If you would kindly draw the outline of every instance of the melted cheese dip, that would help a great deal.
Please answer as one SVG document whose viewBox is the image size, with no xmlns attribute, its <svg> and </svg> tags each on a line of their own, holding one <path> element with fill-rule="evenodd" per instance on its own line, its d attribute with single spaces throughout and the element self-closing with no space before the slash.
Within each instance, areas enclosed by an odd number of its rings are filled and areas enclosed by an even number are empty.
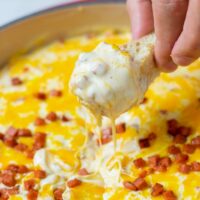
<svg viewBox="0 0 200 200">
<path fill-rule="evenodd" d="M 170 156 L 173 162 L 166 172 L 157 171 L 149 175 L 145 179 L 149 186 L 145 190 L 133 191 L 123 187 L 123 181 L 134 181 L 143 169 L 139 169 L 134 166 L 133 161 L 141 156 L 145 161 L 150 155 L 158 154 L 162 157 L 169 156 L 168 146 L 172 144 L 173 138 L 167 132 L 167 120 L 176 119 L 180 125 L 190 127 L 193 131 L 187 139 L 187 144 L 196 136 L 200 135 L 200 104 L 199 100 L 200 94 L 200 62 L 197 61 L 187 68 L 179 68 L 176 72 L 169 74 L 161 74 L 146 92 L 146 101 L 118 118 L 116 124 L 126 123 L 126 128 L 123 133 L 117 134 L 116 153 L 113 152 L 113 144 L 112 140 L 99 147 L 95 133 L 99 131 L 95 120 L 68 90 L 69 80 L 78 56 L 83 52 L 88 52 L 94 49 L 98 43 L 103 42 L 120 45 L 125 44 L 130 38 L 129 33 L 112 31 L 94 33 L 55 42 L 43 48 L 36 50 L 30 54 L 11 59 L 8 65 L 1 70 L 0 79 L 0 132 L 5 133 L 8 127 L 12 126 L 19 129 L 26 128 L 30 129 L 33 135 L 37 132 L 42 132 L 47 134 L 45 146 L 36 150 L 33 159 L 27 157 L 26 152 L 22 152 L 13 147 L 9 147 L 4 141 L 0 140 L 1 153 L 0 160 L 0 169 L 4 170 L 9 164 L 26 165 L 31 171 L 24 174 L 16 174 L 16 184 L 19 188 L 19 192 L 10 196 L 11 200 L 26 200 L 28 192 L 24 186 L 24 180 L 35 179 L 35 189 L 38 193 L 38 199 L 47 200 L 54 200 L 54 190 L 60 187 L 64 191 L 62 195 L 64 200 L 81 200 L 96 199 L 113 200 L 122 199 L 127 200 L 162 199 L 161 195 L 155 198 L 151 196 L 151 186 L 157 183 L 162 184 L 166 190 L 172 190 L 178 199 L 191 200 L 200 198 L 200 172 L 191 172 L 187 174 L 180 173 L 178 169 L 179 165 L 174 162 L 174 157 Z M 157 136 L 147 148 L 140 148 L 138 141 L 142 138 L 146 138 L 153 131 Z M 30 150 L 34 142 L 34 137 L 18 137 L 17 142 L 27 145 Z M 196 149 L 195 153 L 189 154 L 189 164 L 195 161 L 200 161 L 200 150 Z M 35 178 L 33 170 L 38 169 L 46 171 L 46 177 L 41 179 Z M 72 188 L 66 183 L 76 178 L 82 183 Z M 51 121 L 45 117 L 51 112 L 57 113 L 57 120 Z M 10 80 L 17 76 L 23 83 L 13 85 Z M 110 123 L 107 119 L 103 119 L 103 128 L 109 129 Z M 79 169 L 86 168 L 89 174 L 85 176 L 80 175 Z M 39 125 L 34 121 L 39 117 L 44 119 L 45 123 Z M 46 98 L 35 98 L 38 92 L 46 94 Z M 62 95 L 52 95 L 52 90 L 62 91 Z M 182 151 L 183 144 L 176 144 Z M 0 188 L 8 188 L 2 182 Z M 148 169 L 147 165 L 144 169 Z"/>
</svg>

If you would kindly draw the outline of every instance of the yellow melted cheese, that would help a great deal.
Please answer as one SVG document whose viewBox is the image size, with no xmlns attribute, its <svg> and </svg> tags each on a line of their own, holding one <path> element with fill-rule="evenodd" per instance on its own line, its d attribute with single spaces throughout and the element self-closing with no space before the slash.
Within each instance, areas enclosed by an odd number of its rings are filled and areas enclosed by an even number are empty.
<svg viewBox="0 0 200 200">
<path fill-rule="evenodd" d="M 14 58 L 2 70 L 0 76 L 0 132 L 5 131 L 7 127 L 11 125 L 17 128 L 25 128 L 29 127 L 34 132 L 44 132 L 48 134 L 46 147 L 52 158 L 51 162 L 61 162 L 67 165 L 67 167 L 62 164 L 63 179 L 58 177 L 54 181 L 42 184 L 42 180 L 38 181 L 39 193 L 39 198 L 44 199 L 53 195 L 53 190 L 56 186 L 59 178 L 66 188 L 65 182 L 73 176 L 77 176 L 77 172 L 83 163 L 81 160 L 81 153 L 87 149 L 88 132 L 96 132 L 96 123 L 94 118 L 81 106 L 77 100 L 68 90 L 68 82 L 78 55 L 84 51 L 91 51 L 99 42 L 104 41 L 115 44 L 125 44 L 130 37 L 129 33 L 123 32 L 117 33 L 114 31 L 109 31 L 96 34 L 92 37 L 88 37 L 88 35 L 67 39 L 63 42 L 57 41 L 41 49 L 39 49 L 29 54 Z M 199 135 L 200 127 L 200 104 L 199 100 L 200 94 L 200 61 L 197 61 L 187 68 L 179 68 L 176 72 L 169 74 L 161 74 L 151 86 L 146 94 L 148 100 L 146 103 L 134 108 L 120 118 L 127 123 L 127 128 L 125 133 L 117 135 L 117 151 L 115 155 L 109 155 L 109 161 L 105 163 L 105 168 L 101 168 L 101 173 L 108 173 L 113 170 L 113 173 L 119 173 L 119 183 L 112 185 L 98 170 L 86 178 L 81 177 L 82 184 L 74 189 L 69 189 L 68 193 L 71 200 L 106 199 L 106 200 L 129 199 L 141 200 L 144 199 L 155 199 L 150 196 L 151 191 L 149 188 L 143 191 L 136 192 L 125 189 L 121 183 L 125 180 L 133 181 L 141 171 L 134 167 L 132 162 L 136 158 L 141 157 L 146 158 L 151 155 L 156 153 L 162 156 L 167 155 L 167 148 L 173 141 L 167 133 L 166 120 L 172 118 L 176 118 L 181 124 L 192 127 L 193 133 L 191 137 Z M 157 182 L 163 184 L 166 189 L 171 189 L 181 199 L 196 199 L 200 198 L 200 192 L 198 189 L 200 185 L 200 172 L 192 172 L 186 175 L 177 172 L 178 165 L 172 164 L 166 173 L 157 173 L 150 175 L 146 178 L 147 182 L 151 185 Z M 15 163 L 20 165 L 25 164 L 32 168 L 39 168 L 34 163 L 23 154 L 7 146 L 0 141 L 0 168 L 3 169 L 10 163 Z M 34 121 L 37 116 L 44 117 L 51 111 L 55 112 L 60 116 L 64 114 L 71 117 L 70 122 L 64 123 L 60 121 L 52 122 L 40 127 L 34 127 Z M 146 136 L 151 132 L 157 133 L 157 138 L 149 148 L 139 150 L 137 140 Z M 34 94 L 40 91 L 44 92 L 48 94 L 51 89 L 57 89 L 62 90 L 63 95 L 60 97 L 54 97 L 48 96 L 47 100 L 42 101 L 35 98 Z M 98 160 L 98 155 L 103 157 L 105 152 L 112 148 L 111 143 L 102 146 L 100 150 L 97 149 L 87 150 L 91 153 L 96 151 Z M 9 78 L 18 76 L 23 80 L 23 84 L 19 86 L 12 86 Z M 197 150 L 194 154 L 190 155 L 190 161 L 200 161 L 200 150 Z M 20 138 L 20 142 L 31 146 L 33 142 L 33 138 Z M 26 199 L 23 194 L 10 196 L 10 200 Z M 28 177 L 22 177 L 19 181 L 21 183 Z M 105 185 L 96 182 L 95 180 L 102 182 L 103 178 Z M 161 114 L 161 110 L 167 111 L 167 114 Z M 128 168 L 127 173 L 122 172 L 124 168 Z M 162 199 L 161 197 L 156 197 L 157 200 Z M 103 161 L 97 166 L 102 166 Z M 65 169 L 69 166 L 69 171 Z M 126 146 L 127 150 L 123 150 Z M 23 69 L 28 68 L 28 71 Z M 112 174 L 110 174 L 112 180 Z"/>
</svg>

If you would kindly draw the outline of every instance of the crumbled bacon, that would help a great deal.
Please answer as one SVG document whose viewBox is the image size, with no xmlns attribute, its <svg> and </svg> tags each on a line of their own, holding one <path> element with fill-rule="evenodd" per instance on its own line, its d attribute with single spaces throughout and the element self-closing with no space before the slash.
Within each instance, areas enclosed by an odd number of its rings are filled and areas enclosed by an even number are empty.
<svg viewBox="0 0 200 200">
<path fill-rule="evenodd" d="M 82 183 L 81 182 L 80 180 L 75 178 L 75 179 L 70 180 L 67 182 L 67 186 L 70 188 L 73 188 L 78 186 Z"/>
<path fill-rule="evenodd" d="M 187 164 L 181 164 L 179 167 L 179 172 L 186 174 L 188 174 L 191 170 L 191 166 Z"/>
<path fill-rule="evenodd" d="M 46 120 L 47 119 L 50 121 L 56 121 L 58 118 L 57 114 L 55 112 L 51 112 L 46 116 Z"/>
<path fill-rule="evenodd" d="M 168 153 L 169 153 L 173 155 L 175 155 L 181 153 L 181 152 L 180 148 L 174 145 L 172 145 L 168 147 Z"/>
<path fill-rule="evenodd" d="M 27 157 L 31 159 L 34 157 L 35 151 L 36 150 L 31 149 L 29 150 L 27 150 L 26 153 Z"/>
<path fill-rule="evenodd" d="M 34 179 L 31 179 L 24 181 L 24 186 L 25 190 L 29 191 L 33 189 L 34 189 L 35 184 L 35 180 Z"/>
<path fill-rule="evenodd" d="M 184 144 L 186 141 L 187 140 L 187 136 L 180 134 L 178 134 L 174 136 L 173 142 L 177 144 Z"/>
<path fill-rule="evenodd" d="M 164 189 L 163 185 L 162 185 L 158 183 L 156 183 L 152 188 L 152 189 L 151 195 L 154 197 L 158 196 L 163 194 L 164 190 Z"/>
<path fill-rule="evenodd" d="M 200 162 L 195 162 L 197 161 L 191 163 L 191 170 L 194 171 L 200 171 Z"/>
<path fill-rule="evenodd" d="M 145 96 L 142 101 L 141 100 L 140 104 L 145 104 L 148 100 Z"/>
<path fill-rule="evenodd" d="M 62 91 L 60 90 L 56 90 L 54 89 L 50 91 L 50 96 L 58 97 L 62 96 Z"/>
<path fill-rule="evenodd" d="M 36 150 L 40 149 L 44 147 L 46 142 L 46 134 L 45 133 L 37 132 L 39 133 L 35 133 L 34 138 L 34 142 L 33 146 L 34 150 Z"/>
<path fill-rule="evenodd" d="M 142 138 L 144 139 L 139 139 L 139 144 L 140 148 L 146 148 L 150 146 L 150 142 L 148 138 Z"/>
<path fill-rule="evenodd" d="M 168 157 L 162 157 L 161 159 L 160 157 L 159 165 L 167 167 L 169 167 L 172 163 L 171 159 Z"/>
<path fill-rule="evenodd" d="M 144 178 L 138 178 L 133 182 L 136 187 L 138 190 L 142 190 L 146 188 L 148 185 L 146 181 L 145 182 Z"/>
<path fill-rule="evenodd" d="M 101 143 L 104 144 L 106 144 L 110 142 L 111 140 L 112 142 L 112 129 L 110 128 L 104 128 L 102 131 Z"/>
<path fill-rule="evenodd" d="M 4 170 L 0 176 L 0 178 L 3 184 L 9 187 L 11 187 L 15 185 L 16 183 L 15 177 L 15 173 L 11 172 L 13 171 L 8 170 Z"/>
<path fill-rule="evenodd" d="M 46 100 L 47 96 L 46 94 L 42 92 L 39 92 L 35 94 L 35 97 L 40 100 Z"/>
<path fill-rule="evenodd" d="M 70 121 L 70 118 L 67 117 L 63 115 L 61 119 L 63 122 L 67 122 Z"/>
<path fill-rule="evenodd" d="M 10 136 L 6 136 L 5 138 L 4 136 L 4 142 L 7 146 L 11 147 L 15 147 L 17 144 L 16 138 L 14 138 Z"/>
<path fill-rule="evenodd" d="M 21 85 L 23 83 L 21 79 L 18 77 L 13 77 L 11 80 L 12 85 L 14 86 Z"/>
<path fill-rule="evenodd" d="M 20 167 L 19 165 L 18 172 L 18 173 L 23 174 L 29 172 L 29 170 L 25 165 L 21 165 Z"/>
<path fill-rule="evenodd" d="M 183 135 L 187 137 L 188 136 L 191 134 L 192 130 L 190 127 L 186 127 L 182 126 L 177 129 L 177 133 Z"/>
<path fill-rule="evenodd" d="M 167 122 L 168 133 L 173 136 L 175 136 L 177 133 L 178 124 L 177 120 L 173 119 L 169 120 Z"/>
<path fill-rule="evenodd" d="M 0 133 L 0 140 L 2 140 L 3 142 L 4 138 L 4 134 L 2 133 Z"/>
<path fill-rule="evenodd" d="M 144 159 L 140 158 L 137 159 L 133 161 L 133 162 L 136 168 L 142 168 L 146 166 L 146 161 Z"/>
<path fill-rule="evenodd" d="M 18 134 L 19 137 L 31 137 L 32 135 L 31 131 L 28 129 L 19 129 Z"/>
<path fill-rule="evenodd" d="M 197 148 L 200 147 L 200 136 L 196 136 L 198 137 L 193 138 L 191 142 L 191 144 L 197 147 Z"/>
<path fill-rule="evenodd" d="M 57 200 L 63 200 L 62 195 L 64 191 L 62 188 L 58 188 L 53 191 L 54 199 Z"/>
<path fill-rule="evenodd" d="M 119 123 L 121 124 L 117 124 L 116 127 L 116 133 L 124 133 L 126 130 L 126 124 L 124 123 Z"/>
<path fill-rule="evenodd" d="M 190 144 L 186 144 L 184 145 L 183 146 L 183 151 L 184 151 L 189 154 L 195 153 L 194 152 L 196 148 L 195 145 Z"/>
<path fill-rule="evenodd" d="M 34 170 L 34 177 L 37 178 L 42 179 L 46 177 L 46 172 L 42 170 Z"/>
<path fill-rule="evenodd" d="M 89 173 L 86 168 L 81 168 L 80 170 L 79 168 L 78 174 L 81 176 L 89 175 Z"/>
<path fill-rule="evenodd" d="M 169 190 L 167 192 L 166 190 L 163 194 L 163 196 L 164 200 L 177 200 L 177 198 L 173 192 L 174 191 Z"/>
<path fill-rule="evenodd" d="M 133 182 L 128 181 L 124 181 L 123 184 L 125 188 L 131 190 L 136 191 L 137 189 L 137 188 Z"/>
<path fill-rule="evenodd" d="M 166 172 L 167 171 L 167 167 L 163 165 L 159 165 L 155 167 L 154 166 L 155 171 L 162 172 Z"/>
<path fill-rule="evenodd" d="M 14 195 L 19 193 L 19 188 L 18 187 L 14 187 L 12 188 L 1 188 L 0 191 L 0 199 L 3 200 L 8 200 L 10 195 Z"/>
<path fill-rule="evenodd" d="M 178 164 L 179 163 L 183 164 L 187 162 L 189 158 L 187 154 L 178 154 L 176 155 L 175 156 L 175 160 Z"/>
<path fill-rule="evenodd" d="M 27 196 L 27 200 L 37 200 L 38 195 L 38 191 L 33 189 L 31 190 L 29 190 Z"/>
<path fill-rule="evenodd" d="M 17 173 L 19 169 L 19 166 L 15 164 L 9 164 L 6 169 L 6 170 L 13 171 L 11 172 Z"/>
<path fill-rule="evenodd" d="M 28 146 L 26 144 L 18 143 L 14 148 L 19 151 L 23 152 L 27 150 L 28 148 Z"/>
<path fill-rule="evenodd" d="M 160 156 L 158 155 L 155 155 L 148 157 L 148 163 L 150 167 L 155 168 L 157 166 L 158 166 L 160 160 Z"/>
<path fill-rule="evenodd" d="M 38 119 L 37 117 L 34 124 L 37 126 L 42 126 L 46 124 L 45 120 L 42 118 L 38 117 Z"/>
<path fill-rule="evenodd" d="M 144 170 L 139 174 L 140 179 L 141 178 L 145 178 L 148 174 L 148 171 Z"/>
<path fill-rule="evenodd" d="M 146 137 L 151 141 L 152 141 L 156 139 L 157 135 L 156 134 L 152 132 L 153 133 L 151 133 Z"/>
<path fill-rule="evenodd" d="M 15 128 L 11 126 L 11 127 L 8 128 L 6 132 L 6 136 L 9 136 L 13 138 L 17 137 L 18 133 L 18 129 Z"/>
</svg>

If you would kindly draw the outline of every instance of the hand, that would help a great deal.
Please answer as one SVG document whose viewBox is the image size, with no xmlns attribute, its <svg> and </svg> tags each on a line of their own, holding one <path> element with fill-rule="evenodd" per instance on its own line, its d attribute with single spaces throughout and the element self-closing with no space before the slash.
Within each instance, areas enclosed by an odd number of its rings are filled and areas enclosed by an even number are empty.
<svg viewBox="0 0 200 200">
<path fill-rule="evenodd" d="M 200 56 L 200 0 L 127 0 L 127 4 L 131 22 L 132 31 L 134 39 L 137 39 L 155 30 L 156 38 L 157 38 L 155 48 L 155 58 L 157 65 L 162 67 L 163 71 L 172 71 L 176 69 L 178 64 L 179 65 L 185 66 L 190 64 Z"/>
</svg>

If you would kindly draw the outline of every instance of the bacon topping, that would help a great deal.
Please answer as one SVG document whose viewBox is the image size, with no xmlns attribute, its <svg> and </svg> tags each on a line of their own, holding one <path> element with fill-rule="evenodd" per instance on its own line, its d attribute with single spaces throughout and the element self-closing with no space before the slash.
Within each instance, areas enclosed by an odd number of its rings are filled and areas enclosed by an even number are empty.
<svg viewBox="0 0 200 200">
<path fill-rule="evenodd" d="M 191 170 L 191 166 L 187 164 L 181 164 L 179 167 L 179 172 L 186 174 L 188 174 Z"/>
<path fill-rule="evenodd" d="M 42 118 L 38 117 L 38 119 L 37 117 L 34 124 L 37 126 L 42 126 L 46 124 L 45 120 Z"/>
<path fill-rule="evenodd" d="M 140 148 L 146 148 L 150 147 L 150 142 L 148 138 L 142 138 L 144 139 L 139 139 L 139 144 Z"/>
<path fill-rule="evenodd" d="M 146 181 L 145 182 L 144 178 L 138 178 L 133 182 L 136 187 L 138 190 L 142 190 L 146 188 L 148 185 Z"/>
<path fill-rule="evenodd" d="M 18 172 L 19 173 L 21 174 L 29 172 L 29 170 L 25 165 L 21 165 L 20 167 L 19 165 Z"/>
<path fill-rule="evenodd" d="M 17 144 L 17 142 L 15 138 L 8 136 L 6 137 L 4 137 L 4 142 L 7 146 L 12 147 L 16 146 Z"/>
<path fill-rule="evenodd" d="M 189 158 L 187 154 L 178 154 L 176 155 L 175 156 L 175 160 L 178 164 L 179 163 L 183 164 L 187 162 Z"/>
<path fill-rule="evenodd" d="M 168 147 L 168 153 L 173 154 L 171 155 L 175 155 L 181 153 L 181 151 L 179 147 L 172 145 Z"/>
<path fill-rule="evenodd" d="M 35 185 L 35 180 L 34 179 L 31 179 L 24 181 L 24 188 L 28 191 L 33 190 Z"/>
<path fill-rule="evenodd" d="M 177 120 L 173 119 L 169 120 L 167 122 L 168 133 L 173 136 L 175 136 L 177 133 L 178 124 Z"/>
<path fill-rule="evenodd" d="M 16 183 L 15 177 L 15 173 L 11 172 L 13 171 L 8 170 L 4 170 L 0 176 L 0 178 L 3 184 L 9 187 L 11 187 L 15 185 Z"/>
<path fill-rule="evenodd" d="M 20 143 L 16 145 L 15 148 L 17 150 L 23 152 L 27 150 L 28 148 L 28 146 L 24 144 Z"/>
<path fill-rule="evenodd" d="M 150 167 L 155 168 L 157 166 L 158 166 L 160 160 L 160 156 L 158 155 L 155 155 L 148 157 L 148 163 Z"/>
<path fill-rule="evenodd" d="M 54 89 L 50 91 L 50 95 L 55 97 L 59 97 L 62 96 L 62 91 L 60 90 L 56 90 Z"/>
<path fill-rule="evenodd" d="M 151 195 L 155 197 L 156 196 L 162 195 L 164 191 L 164 189 L 163 185 L 162 185 L 158 183 L 156 183 L 152 188 L 152 190 Z"/>
<path fill-rule="evenodd" d="M 134 183 L 133 183 L 129 181 L 124 181 L 126 182 L 123 182 L 124 187 L 127 189 L 135 191 L 137 190 L 137 188 Z"/>
<path fill-rule="evenodd" d="M 176 134 L 178 135 L 174 136 L 173 142 L 177 144 L 184 144 L 186 142 L 187 138 L 186 136 L 181 134 Z"/>
<path fill-rule="evenodd" d="M 81 182 L 80 180 L 75 178 L 76 179 L 70 180 L 67 182 L 67 186 L 70 188 L 73 188 L 78 186 L 82 183 Z"/>
<path fill-rule="evenodd" d="M 165 191 L 163 194 L 163 196 L 164 200 L 177 200 L 177 198 L 173 192 L 174 191 L 168 190 L 170 191 Z"/>
<path fill-rule="evenodd" d="M 18 136 L 21 137 L 31 137 L 32 135 L 31 131 L 28 129 L 20 129 L 18 132 Z"/>
<path fill-rule="evenodd" d="M 193 162 L 192 164 L 191 162 L 191 167 L 192 171 L 200 171 L 200 162 Z"/>
<path fill-rule="evenodd" d="M 142 168 L 146 166 L 146 163 L 144 159 L 140 158 L 137 159 L 133 161 L 136 168 Z"/>
<path fill-rule="evenodd" d="M 40 149 L 44 147 L 46 142 L 46 134 L 45 133 L 37 132 L 39 133 L 35 133 L 34 138 L 34 142 L 33 146 L 34 150 L 36 150 Z"/>
<path fill-rule="evenodd" d="M 121 123 L 117 125 L 116 126 L 116 133 L 124 133 L 126 130 L 126 124 L 125 123 Z"/>
<path fill-rule="evenodd" d="M 191 144 L 197 147 L 200 147 L 200 136 L 196 136 L 198 137 L 193 138 L 191 142 Z"/>
<path fill-rule="evenodd" d="M 70 118 L 67 117 L 63 115 L 61 119 L 63 122 L 67 122 L 70 121 Z"/>
<path fill-rule="evenodd" d="M 17 77 L 13 77 L 11 80 L 12 85 L 14 86 L 21 85 L 23 83 L 21 79 Z"/>
<path fill-rule="evenodd" d="M 62 195 L 64 191 L 62 188 L 58 188 L 53 191 L 54 199 L 57 200 L 63 200 Z"/>
<path fill-rule="evenodd" d="M 45 93 L 41 92 L 39 92 L 35 94 L 35 97 L 40 100 L 46 100 L 47 97 Z"/>
<path fill-rule="evenodd" d="M 152 132 L 153 133 L 151 133 L 146 137 L 151 141 L 152 141 L 156 139 L 157 137 L 157 135 L 156 134 Z"/>
<path fill-rule="evenodd" d="M 184 151 L 189 154 L 195 153 L 194 152 L 196 148 L 195 145 L 190 144 L 186 144 L 184 145 L 183 146 L 183 151 Z"/>
<path fill-rule="evenodd" d="M 81 176 L 89 175 L 89 173 L 86 168 L 81 168 L 80 170 L 79 168 L 78 174 Z"/>
<path fill-rule="evenodd" d="M 45 117 L 50 121 L 56 121 L 58 118 L 56 113 L 55 112 L 51 112 Z"/>
<path fill-rule="evenodd" d="M 169 167 L 172 163 L 171 159 L 168 157 L 162 157 L 159 162 L 159 165 L 167 167 Z"/>
<path fill-rule="evenodd" d="M 111 140 L 112 142 L 112 130 L 109 126 L 109 128 L 106 128 L 102 130 L 102 134 L 101 141 L 102 144 L 106 144 L 110 142 Z"/>
<path fill-rule="evenodd" d="M 33 189 L 31 190 L 29 190 L 27 196 L 27 200 L 37 200 L 38 195 L 38 191 Z"/>
<path fill-rule="evenodd" d="M 6 132 L 6 136 L 9 136 L 14 138 L 17 137 L 18 133 L 18 129 L 15 128 L 11 126 L 11 127 L 8 128 Z"/>
<path fill-rule="evenodd" d="M 34 173 L 35 178 L 37 178 L 42 179 L 46 177 L 46 172 L 42 170 L 35 170 Z"/>
<path fill-rule="evenodd" d="M 19 188 L 18 187 L 14 187 L 12 188 L 4 188 L 0 189 L 0 199 L 3 200 L 8 200 L 10 195 L 14 195 L 19 193 Z"/>
</svg>

